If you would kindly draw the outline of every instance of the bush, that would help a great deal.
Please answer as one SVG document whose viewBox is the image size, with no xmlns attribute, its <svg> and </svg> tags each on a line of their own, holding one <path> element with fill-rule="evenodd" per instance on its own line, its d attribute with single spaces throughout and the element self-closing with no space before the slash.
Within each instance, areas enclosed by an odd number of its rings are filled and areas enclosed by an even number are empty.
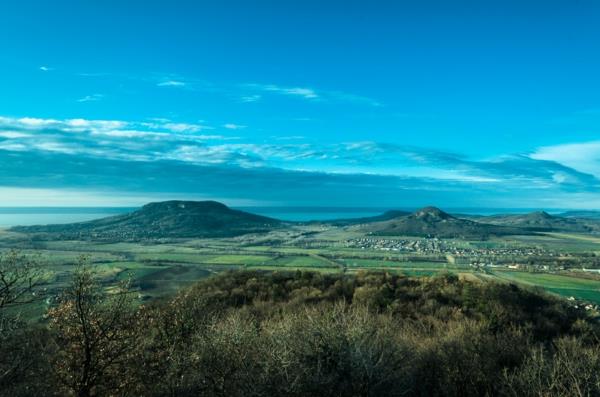
<svg viewBox="0 0 600 397">
<path fill-rule="evenodd" d="M 55 395 L 234 396 L 460 396 L 526 395 L 535 396 L 600 395 L 600 350 L 598 326 L 585 312 L 570 308 L 565 302 L 506 284 L 464 282 L 452 275 L 415 279 L 382 272 L 330 275 L 307 272 L 228 272 L 200 282 L 167 300 L 134 309 L 125 292 L 108 294 L 96 284 L 90 272 L 76 273 L 73 284 L 50 314 L 49 326 L 41 330 L 53 343 L 36 346 L 22 342 L 36 332 L 22 329 L 0 347 L 0 353 L 24 349 L 37 361 L 0 392 L 15 395 L 40 394 Z"/>
</svg>

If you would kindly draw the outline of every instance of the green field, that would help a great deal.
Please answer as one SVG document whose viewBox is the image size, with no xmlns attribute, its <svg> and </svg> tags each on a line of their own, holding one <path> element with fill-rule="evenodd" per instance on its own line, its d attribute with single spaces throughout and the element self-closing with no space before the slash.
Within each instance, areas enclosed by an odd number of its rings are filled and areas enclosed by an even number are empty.
<svg viewBox="0 0 600 397">
<path fill-rule="evenodd" d="M 600 281 L 581 278 L 565 275 L 542 273 L 514 272 L 512 271 L 497 271 L 492 274 L 500 279 L 532 286 L 540 287 L 546 290 L 564 297 L 573 297 L 577 299 L 588 300 L 593 302 L 600 303 Z"/>
</svg>

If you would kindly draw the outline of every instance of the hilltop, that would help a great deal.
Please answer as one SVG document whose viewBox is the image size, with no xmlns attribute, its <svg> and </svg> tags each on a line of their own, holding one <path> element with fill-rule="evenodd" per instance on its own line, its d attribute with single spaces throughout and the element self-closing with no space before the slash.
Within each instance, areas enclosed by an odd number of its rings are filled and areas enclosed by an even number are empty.
<svg viewBox="0 0 600 397">
<path fill-rule="evenodd" d="M 91 221 L 67 224 L 12 227 L 12 231 L 19 232 L 60 239 L 110 239 L 129 240 L 153 238 L 228 237 L 251 233 L 268 231 L 281 225 L 279 220 L 232 209 L 221 203 L 214 201 L 167 201 L 147 204 L 138 210 L 127 214 L 109 217 Z"/>
<path fill-rule="evenodd" d="M 480 221 L 497 225 L 524 228 L 531 231 L 547 232 L 552 231 L 562 231 L 584 233 L 591 232 L 594 228 L 592 222 L 576 218 L 569 218 L 561 216 L 555 216 L 543 211 L 537 211 L 526 214 L 495 215 L 477 218 Z"/>
<path fill-rule="evenodd" d="M 385 221 L 372 223 L 363 227 L 363 230 L 376 235 L 398 235 L 428 237 L 451 238 L 469 238 L 484 239 L 492 235 L 526 234 L 524 230 L 516 228 L 482 223 L 455 217 L 435 207 L 425 207 L 411 214 Z"/>
</svg>

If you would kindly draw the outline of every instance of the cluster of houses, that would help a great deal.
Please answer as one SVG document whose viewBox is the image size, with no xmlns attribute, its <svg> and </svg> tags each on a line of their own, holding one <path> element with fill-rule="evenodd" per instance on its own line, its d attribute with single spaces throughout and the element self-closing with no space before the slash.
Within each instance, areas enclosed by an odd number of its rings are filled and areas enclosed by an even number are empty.
<svg viewBox="0 0 600 397">
<path fill-rule="evenodd" d="M 466 247 L 451 240 L 443 240 L 435 238 L 419 239 L 389 239 L 381 238 L 365 237 L 346 240 L 344 243 L 345 247 L 352 248 L 388 251 L 395 251 L 400 253 L 439 254 L 470 257 L 477 256 L 517 256 L 521 257 L 528 256 L 555 256 L 555 253 L 538 247 L 497 247 L 493 248 L 483 247 Z"/>
</svg>

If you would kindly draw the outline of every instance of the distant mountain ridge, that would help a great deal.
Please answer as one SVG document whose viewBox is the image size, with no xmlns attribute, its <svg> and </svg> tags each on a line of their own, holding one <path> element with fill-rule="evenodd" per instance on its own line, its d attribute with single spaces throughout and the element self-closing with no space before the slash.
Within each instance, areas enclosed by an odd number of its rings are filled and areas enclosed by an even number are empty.
<svg viewBox="0 0 600 397">
<path fill-rule="evenodd" d="M 51 235 L 56 238 L 65 239 L 114 239 L 127 240 L 148 238 L 181 237 L 228 237 L 251 233 L 256 233 L 269 231 L 280 226 L 282 222 L 272 218 L 232 209 L 221 203 L 214 201 L 166 201 L 147 204 L 138 210 L 127 214 L 107 217 L 91 221 L 67 224 L 60 224 L 40 226 L 22 226 L 10 228 L 12 231 L 42 235 Z"/>
<path fill-rule="evenodd" d="M 572 217 L 574 218 L 565 217 L 561 215 L 552 215 L 544 211 L 537 211 L 526 214 L 517 214 L 495 215 L 475 218 L 477 221 L 497 225 L 524 228 L 531 231 L 542 232 L 550 232 L 555 231 L 583 233 L 593 232 L 599 226 L 592 220 L 588 220 Z"/>
<path fill-rule="evenodd" d="M 435 207 L 426 207 L 411 213 L 398 210 L 391 210 L 375 216 L 324 221 L 300 222 L 289 222 L 230 208 L 216 201 L 173 201 L 150 203 L 129 213 L 76 223 L 13 227 L 9 230 L 28 234 L 37 239 L 84 240 L 90 239 L 120 241 L 167 238 L 197 238 L 230 237 L 253 233 L 263 233 L 287 226 L 317 224 L 350 228 L 356 231 L 376 235 L 479 239 L 486 239 L 491 236 L 530 234 L 541 232 L 568 232 L 579 233 L 600 232 L 600 223 L 599 219 L 557 216 L 541 211 L 524 214 L 490 215 L 451 215 Z"/>
<path fill-rule="evenodd" d="M 349 218 L 338 219 L 318 221 L 312 221 L 308 223 L 316 223 L 329 224 L 335 226 L 346 226 L 369 223 L 383 221 L 392 219 L 410 214 L 409 212 L 398 210 L 389 210 L 379 215 L 376 215 L 367 217 Z"/>
<path fill-rule="evenodd" d="M 447 238 L 467 238 L 484 239 L 494 235 L 529 234 L 528 232 L 520 228 L 511 227 L 487 224 L 455 217 L 435 207 L 430 206 L 418 210 L 411 214 L 380 222 L 371 223 L 362 227 L 362 230 L 375 235 L 432 237 Z"/>
<path fill-rule="evenodd" d="M 572 218 L 596 219 L 596 220 L 600 219 L 600 211 L 596 210 L 571 210 L 573 211 L 568 211 L 560 214 L 561 217 L 570 218 Z"/>
</svg>

